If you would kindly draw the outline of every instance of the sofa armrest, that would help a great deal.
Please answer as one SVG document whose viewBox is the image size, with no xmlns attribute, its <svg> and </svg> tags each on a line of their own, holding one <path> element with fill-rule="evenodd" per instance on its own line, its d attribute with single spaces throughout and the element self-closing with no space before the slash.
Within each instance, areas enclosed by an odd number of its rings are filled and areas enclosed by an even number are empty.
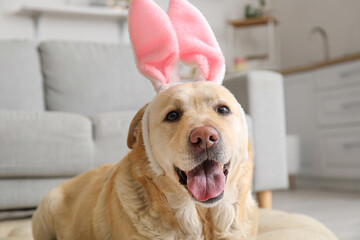
<svg viewBox="0 0 360 240">
<path fill-rule="evenodd" d="M 254 191 L 260 191 L 288 188 L 288 177 L 286 159 L 286 140 L 284 100 L 283 78 L 281 74 L 269 71 L 260 71 L 256 70 L 227 76 L 224 81 L 224 86 L 228 88 L 242 105 L 246 113 L 252 117 L 254 149 Z"/>
</svg>

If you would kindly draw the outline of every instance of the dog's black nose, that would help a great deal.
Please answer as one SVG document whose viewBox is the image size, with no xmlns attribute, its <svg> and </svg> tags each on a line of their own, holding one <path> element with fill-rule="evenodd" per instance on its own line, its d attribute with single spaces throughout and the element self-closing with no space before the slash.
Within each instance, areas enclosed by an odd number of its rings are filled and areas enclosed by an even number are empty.
<svg viewBox="0 0 360 240">
<path fill-rule="evenodd" d="M 204 150 L 204 149 L 213 147 L 219 140 L 219 135 L 218 131 L 214 128 L 213 127 L 203 126 L 204 127 L 199 127 L 194 129 L 190 134 L 189 140 L 193 147 L 197 150 Z"/>
</svg>

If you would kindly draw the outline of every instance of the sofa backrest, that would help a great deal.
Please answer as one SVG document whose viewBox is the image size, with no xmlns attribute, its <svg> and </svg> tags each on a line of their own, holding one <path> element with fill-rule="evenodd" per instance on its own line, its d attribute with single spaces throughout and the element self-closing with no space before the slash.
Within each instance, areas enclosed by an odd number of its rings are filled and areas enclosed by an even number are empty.
<svg viewBox="0 0 360 240">
<path fill-rule="evenodd" d="M 30 41 L 10 40 L 2 40 L 0 43 L 0 109 L 13 110 L 29 110 L 40 111 L 44 110 L 44 102 L 43 87 L 40 67 L 36 44 Z"/>
<path fill-rule="evenodd" d="M 46 106 L 47 110 L 51 110 L 73 112 L 81 113 L 87 115 L 93 115 L 98 113 L 125 110 L 135 110 L 139 109 L 153 98 L 155 92 L 149 81 L 144 78 L 137 70 L 131 46 L 124 46 L 113 44 L 108 44 L 77 42 L 69 42 L 51 41 L 42 43 L 39 46 L 44 81 Z"/>
</svg>

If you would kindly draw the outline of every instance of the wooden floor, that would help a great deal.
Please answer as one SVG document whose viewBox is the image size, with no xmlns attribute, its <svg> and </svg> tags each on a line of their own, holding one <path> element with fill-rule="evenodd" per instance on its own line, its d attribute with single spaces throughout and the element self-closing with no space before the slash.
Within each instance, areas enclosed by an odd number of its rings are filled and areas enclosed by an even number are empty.
<svg viewBox="0 0 360 240">
<path fill-rule="evenodd" d="M 305 214 L 318 220 L 324 224 L 335 233 L 339 240 L 360 240 L 360 193 L 341 192 L 337 191 L 327 190 L 299 189 L 292 191 L 275 191 L 273 198 L 273 208 L 290 212 L 295 212 Z"/>
</svg>

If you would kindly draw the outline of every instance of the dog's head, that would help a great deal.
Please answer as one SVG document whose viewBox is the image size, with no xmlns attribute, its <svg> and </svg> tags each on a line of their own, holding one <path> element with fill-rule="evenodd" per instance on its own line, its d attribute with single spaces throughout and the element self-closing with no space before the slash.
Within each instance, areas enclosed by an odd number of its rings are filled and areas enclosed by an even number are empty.
<svg viewBox="0 0 360 240">
<path fill-rule="evenodd" d="M 132 0 L 129 12 L 129 30 L 138 68 L 153 84 L 155 88 L 159 93 L 146 109 L 142 109 L 133 122 L 131 129 L 141 129 L 135 127 L 140 120 L 141 114 L 145 111 L 142 123 L 142 131 L 147 155 L 150 161 L 150 166 L 156 175 L 165 175 L 175 184 L 179 185 L 185 194 L 191 194 L 196 201 L 206 204 L 218 202 L 226 193 L 227 179 L 231 180 L 232 170 L 238 169 L 239 162 L 244 159 L 247 151 L 247 131 L 242 109 L 230 92 L 220 85 L 224 77 L 225 69 L 225 60 L 215 36 L 206 20 L 197 9 L 186 0 L 170 0 L 167 14 L 151 0 Z M 194 79 L 201 82 L 175 84 L 180 78 L 178 72 L 178 61 L 198 67 Z M 130 129 L 128 145 L 132 147 L 135 137 Z"/>
<path fill-rule="evenodd" d="M 205 204 L 213 204 L 219 201 L 226 193 L 227 178 L 238 173 L 234 171 L 246 157 L 247 149 L 247 131 L 242 109 L 234 97 L 226 88 L 210 82 L 199 82 L 176 85 L 158 94 L 147 108 L 147 113 L 144 118 L 143 124 L 147 124 L 148 128 L 145 128 L 148 133 L 142 133 L 148 138 L 149 146 L 147 152 L 153 162 L 151 166 L 156 174 L 164 174 L 172 180 L 170 184 L 177 184 L 192 196 L 195 201 Z M 129 134 L 129 145 L 132 146 L 135 139 L 133 133 L 144 109 L 134 118 Z"/>
</svg>

